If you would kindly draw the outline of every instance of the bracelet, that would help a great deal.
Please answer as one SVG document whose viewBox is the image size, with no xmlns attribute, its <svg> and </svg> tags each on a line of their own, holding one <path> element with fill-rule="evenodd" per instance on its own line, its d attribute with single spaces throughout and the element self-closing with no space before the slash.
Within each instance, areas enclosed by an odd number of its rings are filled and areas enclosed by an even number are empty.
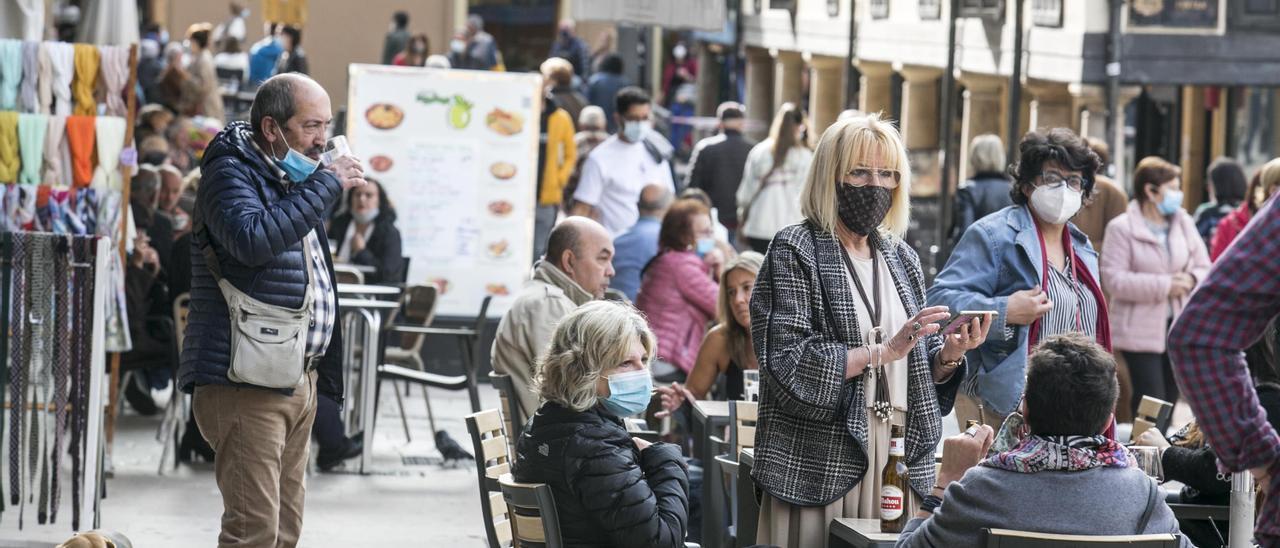
<svg viewBox="0 0 1280 548">
<path fill-rule="evenodd" d="M 963 358 L 955 360 L 946 361 L 939 358 L 939 364 L 943 369 L 948 370 L 954 370 L 958 368 L 961 364 L 963 362 Z"/>
<path fill-rule="evenodd" d="M 942 498 L 932 494 L 923 498 L 920 508 L 921 511 L 928 513 L 933 513 L 936 509 L 942 505 Z"/>
<path fill-rule="evenodd" d="M 933 490 L 937 490 L 945 492 L 947 486 L 943 486 L 936 484 L 932 487 Z"/>
</svg>

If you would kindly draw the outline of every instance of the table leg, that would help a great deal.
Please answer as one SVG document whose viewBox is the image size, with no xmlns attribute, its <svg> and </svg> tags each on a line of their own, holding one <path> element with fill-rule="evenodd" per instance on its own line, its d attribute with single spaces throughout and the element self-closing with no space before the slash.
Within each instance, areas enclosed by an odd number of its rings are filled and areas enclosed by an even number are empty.
<svg viewBox="0 0 1280 548">
<path fill-rule="evenodd" d="M 371 471 L 372 449 L 375 438 L 374 434 L 377 376 L 377 359 L 378 337 L 380 328 L 381 318 L 378 313 L 363 309 L 357 310 L 365 319 L 364 347 L 362 351 L 362 366 L 361 375 L 362 401 L 361 422 L 363 427 L 364 437 L 363 449 L 360 459 L 360 474 L 367 474 Z"/>
</svg>

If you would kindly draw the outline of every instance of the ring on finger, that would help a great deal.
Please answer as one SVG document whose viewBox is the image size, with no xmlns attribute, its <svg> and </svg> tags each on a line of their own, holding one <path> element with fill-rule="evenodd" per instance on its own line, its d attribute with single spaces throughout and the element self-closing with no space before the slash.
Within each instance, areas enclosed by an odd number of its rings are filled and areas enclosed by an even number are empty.
<svg viewBox="0 0 1280 548">
<path fill-rule="evenodd" d="M 912 324 L 913 331 L 918 332 L 923 328 L 923 325 L 918 321 Z"/>
</svg>

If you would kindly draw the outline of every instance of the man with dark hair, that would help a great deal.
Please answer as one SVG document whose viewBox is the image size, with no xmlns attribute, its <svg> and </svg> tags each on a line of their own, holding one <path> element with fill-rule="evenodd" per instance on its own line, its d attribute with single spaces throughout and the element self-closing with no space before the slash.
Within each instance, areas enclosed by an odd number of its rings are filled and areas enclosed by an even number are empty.
<svg viewBox="0 0 1280 548">
<path fill-rule="evenodd" d="M 407 28 L 409 17 L 405 11 L 396 11 L 392 18 L 391 27 L 385 37 L 381 63 L 385 65 L 390 65 L 397 54 L 405 50 L 407 44 L 410 38 L 410 34 Z"/>
<path fill-rule="evenodd" d="M 301 29 L 287 25 L 282 28 L 280 33 L 281 41 L 284 52 L 277 63 L 275 74 L 282 74 L 295 73 L 309 75 L 309 64 L 305 52 L 301 47 L 302 39 Z"/>
<path fill-rule="evenodd" d="M 556 326 L 562 318 L 577 307 L 591 300 L 602 299 L 614 273 L 612 264 L 614 249 L 609 233 L 598 223 L 588 218 L 569 217 L 552 229 L 548 239 L 546 256 L 537 264 L 533 275 L 499 323 L 491 351 L 494 372 L 511 376 L 516 393 L 515 397 L 526 419 L 533 415 L 539 404 L 533 384 L 535 363 L 549 342 Z"/>
<path fill-rule="evenodd" d="M 589 78 L 587 88 L 587 98 L 590 104 L 600 107 L 605 113 L 606 117 L 607 131 L 612 134 L 617 131 L 617 125 L 615 121 L 615 100 L 619 91 L 631 84 L 623 74 L 624 67 L 622 58 L 616 54 L 609 54 L 601 59 L 595 73 Z"/>
<path fill-rule="evenodd" d="M 641 282 L 641 272 L 658 251 L 659 235 L 663 217 L 674 199 L 669 189 L 663 186 L 651 184 L 642 189 L 637 206 L 639 213 L 639 219 L 631 228 L 614 239 L 614 246 L 617 254 L 614 261 L 616 272 L 610 287 L 621 292 L 632 301 L 636 299 Z"/>
<path fill-rule="evenodd" d="M 250 112 L 251 122 L 232 122 L 212 140 L 205 152 L 193 215 L 191 303 L 179 374 L 179 388 L 192 393 L 196 420 L 201 432 L 216 452 L 215 474 L 224 505 L 219 546 L 295 546 L 301 533 L 305 472 L 318 392 L 342 401 L 342 343 L 332 262 L 323 222 L 325 211 L 349 188 L 365 184 L 361 162 L 347 155 L 320 169 L 319 162 L 332 112 L 329 94 L 310 78 L 293 73 L 272 77 L 259 88 Z M 264 363 L 232 346 L 233 328 L 243 336 L 296 345 L 296 356 Z M 302 329 L 290 321 L 268 319 L 294 313 L 310 316 Z M 237 317 L 238 327 L 232 327 L 229 302 L 250 321 Z M 248 384 L 245 378 L 266 379 L 285 378 Z"/>
<path fill-rule="evenodd" d="M 131 180 L 130 204 L 132 216 L 140 234 L 135 241 L 126 266 L 125 291 L 130 337 L 133 343 L 131 351 L 122 355 L 122 369 L 131 373 L 124 389 L 126 400 L 140 415 L 153 415 L 158 411 L 150 390 L 164 388 L 172 377 L 175 360 L 173 340 L 172 303 L 166 282 L 172 271 L 173 227 L 168 218 L 157 212 L 158 192 L 161 185 L 159 174 L 152 166 L 144 166 Z"/>
<path fill-rule="evenodd" d="M 574 215 L 596 218 L 615 236 L 627 231 L 639 218 L 637 203 L 641 191 L 647 184 L 659 184 L 674 193 L 675 188 L 668 162 L 655 156 L 644 141 L 651 128 L 652 105 L 649 95 L 638 87 L 627 87 L 618 92 L 615 103 L 615 118 L 622 130 L 593 149 L 584 164 L 579 182 L 574 194 Z"/>
<path fill-rule="evenodd" d="M 1178 523 L 1156 482 L 1132 464 L 1133 457 L 1122 444 L 1101 434 L 1110 422 L 1118 394 L 1114 361 L 1107 351 L 1083 333 L 1069 333 L 1046 338 L 1029 358 L 1023 412 L 1030 433 L 1011 448 L 984 459 L 995 435 L 990 426 L 975 426 L 944 441 L 943 457 L 937 483 L 900 536 L 897 547 L 982 546 L 985 529 L 997 528 L 1053 534 L 1095 535 L 1178 534 Z M 1179 545 L 1190 548 L 1191 543 L 1183 536 Z"/>
<path fill-rule="evenodd" d="M 745 123 L 745 106 L 735 102 L 725 102 L 718 107 L 717 112 L 721 133 L 701 140 L 694 147 L 691 155 L 687 187 L 704 190 L 710 198 L 718 220 L 728 229 L 731 235 L 736 231 L 738 225 L 736 194 L 742 179 L 747 157 L 755 144 L 742 134 Z"/>
</svg>

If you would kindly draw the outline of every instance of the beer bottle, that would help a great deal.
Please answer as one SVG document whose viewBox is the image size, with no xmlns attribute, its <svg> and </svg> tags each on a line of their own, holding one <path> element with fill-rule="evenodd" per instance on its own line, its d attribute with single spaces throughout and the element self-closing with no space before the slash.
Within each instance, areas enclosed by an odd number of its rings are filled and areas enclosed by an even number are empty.
<svg viewBox="0 0 1280 548">
<path fill-rule="evenodd" d="M 891 428 L 891 436 L 888 460 L 882 472 L 882 483 L 880 501 L 881 523 L 881 531 L 887 533 L 900 533 L 909 519 L 906 510 L 908 488 L 908 471 L 905 461 L 904 426 L 893 424 Z"/>
</svg>

